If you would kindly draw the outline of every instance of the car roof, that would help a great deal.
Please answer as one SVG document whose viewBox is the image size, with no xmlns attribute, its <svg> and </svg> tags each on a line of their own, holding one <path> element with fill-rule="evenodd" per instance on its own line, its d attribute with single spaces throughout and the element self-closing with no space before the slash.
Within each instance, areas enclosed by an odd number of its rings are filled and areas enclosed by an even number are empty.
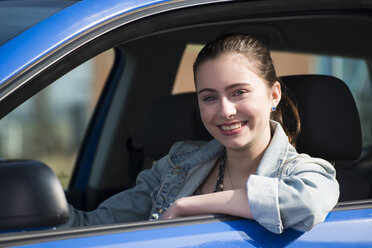
<svg viewBox="0 0 372 248">
<path fill-rule="evenodd" d="M 10 1 L 0 1 L 0 45 L 4 44 L 12 38 L 38 23 L 43 20 L 67 7 L 68 7 L 80 1 L 78 0 L 50 0 L 46 1 L 34 0 L 14 0 Z"/>
</svg>

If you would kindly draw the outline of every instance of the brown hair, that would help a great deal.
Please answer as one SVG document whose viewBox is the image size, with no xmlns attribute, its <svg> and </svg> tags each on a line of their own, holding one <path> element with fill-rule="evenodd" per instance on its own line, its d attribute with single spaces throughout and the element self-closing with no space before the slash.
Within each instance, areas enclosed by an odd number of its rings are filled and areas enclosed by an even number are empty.
<svg viewBox="0 0 372 248">
<path fill-rule="evenodd" d="M 292 100 L 288 95 L 287 92 L 286 86 L 277 78 L 273 63 L 268 46 L 258 39 L 246 34 L 229 34 L 220 36 L 206 44 L 199 53 L 193 65 L 194 75 L 194 81 L 196 85 L 196 75 L 198 67 L 205 61 L 216 58 L 222 55 L 233 53 L 242 54 L 255 68 L 257 73 L 267 82 L 270 87 L 277 81 L 281 84 L 282 92 L 282 98 L 275 111 L 271 113 L 271 118 L 281 124 L 288 137 L 291 144 L 295 145 L 297 137 L 300 131 L 300 119 L 296 104 Z"/>
</svg>

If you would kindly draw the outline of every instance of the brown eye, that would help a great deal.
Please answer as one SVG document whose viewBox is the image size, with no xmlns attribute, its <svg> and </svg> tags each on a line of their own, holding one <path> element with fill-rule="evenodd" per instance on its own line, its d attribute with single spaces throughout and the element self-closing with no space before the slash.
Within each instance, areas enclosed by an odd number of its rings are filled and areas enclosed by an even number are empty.
<svg viewBox="0 0 372 248">
<path fill-rule="evenodd" d="M 204 98 L 203 99 L 204 102 L 208 102 L 212 101 L 216 99 L 214 96 L 208 96 Z"/>
<path fill-rule="evenodd" d="M 238 90 L 232 95 L 234 96 L 238 96 L 243 94 L 246 92 L 243 90 Z"/>
</svg>

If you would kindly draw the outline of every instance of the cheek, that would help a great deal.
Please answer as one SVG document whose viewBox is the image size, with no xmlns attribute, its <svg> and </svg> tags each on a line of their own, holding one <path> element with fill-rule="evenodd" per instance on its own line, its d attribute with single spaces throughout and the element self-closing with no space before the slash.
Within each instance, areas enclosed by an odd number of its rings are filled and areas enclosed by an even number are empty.
<svg viewBox="0 0 372 248">
<path fill-rule="evenodd" d="M 202 120 L 204 124 L 204 125 L 208 124 L 208 123 L 213 121 L 214 117 L 214 112 L 213 108 L 206 106 L 199 106 L 200 114 Z"/>
<path fill-rule="evenodd" d="M 260 94 L 257 94 L 257 96 L 255 96 L 254 102 L 256 102 L 260 109 L 265 112 L 270 111 L 271 107 L 271 101 L 269 96 L 266 91 L 263 90 Z"/>
<path fill-rule="evenodd" d="M 260 117 L 258 116 L 265 117 L 269 117 L 270 115 L 271 110 L 271 106 L 267 100 L 263 100 L 262 98 L 257 98 L 259 99 L 251 99 L 239 105 L 238 113 L 247 115 L 251 117 L 255 117 L 253 116 Z"/>
</svg>

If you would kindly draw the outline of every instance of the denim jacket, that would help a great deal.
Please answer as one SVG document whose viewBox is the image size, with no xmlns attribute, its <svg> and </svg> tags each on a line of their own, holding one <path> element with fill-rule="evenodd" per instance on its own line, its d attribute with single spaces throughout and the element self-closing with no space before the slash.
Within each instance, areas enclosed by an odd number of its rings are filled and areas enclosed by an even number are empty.
<svg viewBox="0 0 372 248">
<path fill-rule="evenodd" d="M 293 228 L 299 231 L 308 231 L 315 225 L 323 221 L 328 213 L 336 205 L 339 195 L 339 186 L 335 178 L 335 171 L 332 165 L 323 159 L 313 158 L 305 154 L 298 154 L 290 143 L 280 124 L 271 120 L 271 127 L 273 134 L 272 139 L 260 162 L 256 173 L 248 178 L 246 185 L 249 205 L 253 216 L 256 221 L 270 231 L 276 233 L 281 233 L 284 228 Z M 192 195 L 206 178 L 214 167 L 218 159 L 223 154 L 223 146 L 215 139 L 209 142 L 191 142 L 187 141 L 179 142 L 173 145 L 168 155 L 159 160 L 151 169 L 141 172 L 137 178 L 135 187 L 117 194 L 105 201 L 95 210 L 91 212 L 84 212 L 76 210 L 70 206 L 70 218 L 66 226 L 75 226 L 116 223 L 158 219 L 175 200 Z"/>
</svg>

